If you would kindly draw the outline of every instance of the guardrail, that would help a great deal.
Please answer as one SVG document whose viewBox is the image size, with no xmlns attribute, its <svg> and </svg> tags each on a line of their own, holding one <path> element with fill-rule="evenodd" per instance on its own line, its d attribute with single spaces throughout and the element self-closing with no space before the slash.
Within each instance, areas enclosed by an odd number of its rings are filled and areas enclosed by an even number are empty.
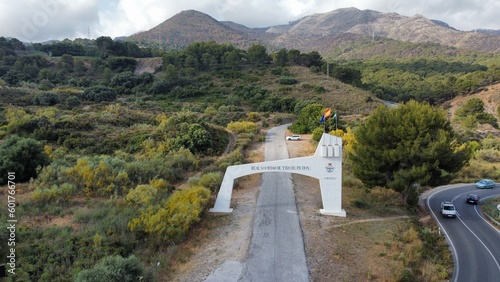
<svg viewBox="0 0 500 282">
<path fill-rule="evenodd" d="M 496 221 L 493 217 L 488 214 L 484 212 L 483 212 L 492 222 L 499 226 L 500 226 L 500 222 Z"/>
</svg>

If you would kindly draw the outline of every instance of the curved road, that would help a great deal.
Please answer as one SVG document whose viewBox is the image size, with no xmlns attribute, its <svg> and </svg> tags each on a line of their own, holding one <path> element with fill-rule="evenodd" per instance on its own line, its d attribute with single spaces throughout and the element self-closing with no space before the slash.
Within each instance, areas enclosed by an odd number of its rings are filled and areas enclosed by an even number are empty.
<svg viewBox="0 0 500 282">
<path fill-rule="evenodd" d="M 500 231 L 494 227 L 483 218 L 480 213 L 479 207 L 465 202 L 467 194 L 476 194 L 481 197 L 481 201 L 489 197 L 500 195 L 500 189 L 477 189 L 473 183 L 466 185 L 453 185 L 440 188 L 431 193 L 426 199 L 427 207 L 439 225 L 441 230 L 445 235 L 453 254 L 455 266 L 451 281 L 456 282 L 483 281 L 481 282 L 496 281 L 500 281 Z M 457 218 L 443 218 L 440 213 L 440 204 L 442 200 L 452 200 L 458 213 Z"/>
</svg>

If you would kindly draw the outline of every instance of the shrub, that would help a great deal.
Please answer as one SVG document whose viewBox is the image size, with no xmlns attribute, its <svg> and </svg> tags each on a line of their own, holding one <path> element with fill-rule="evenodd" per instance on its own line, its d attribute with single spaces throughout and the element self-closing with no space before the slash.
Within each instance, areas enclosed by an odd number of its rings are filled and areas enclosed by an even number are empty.
<svg viewBox="0 0 500 282">
<path fill-rule="evenodd" d="M 312 139 L 317 142 L 319 142 L 320 141 L 322 136 L 324 132 L 324 127 L 318 127 L 314 129 L 312 133 Z"/>
<path fill-rule="evenodd" d="M 256 133 L 258 129 L 258 125 L 253 122 L 248 122 L 244 121 L 242 122 L 232 122 L 228 124 L 227 129 L 238 134 L 243 133 Z"/>
<path fill-rule="evenodd" d="M 170 167 L 188 171 L 197 168 L 199 165 L 199 161 L 188 149 L 182 148 L 181 149 L 174 151 L 169 152 L 166 157 L 167 161 L 164 165 Z"/>
<path fill-rule="evenodd" d="M 220 187 L 223 178 L 221 173 L 219 172 L 211 172 L 203 175 L 199 180 L 198 184 L 204 187 L 208 188 L 212 191 L 214 191 Z"/>
<path fill-rule="evenodd" d="M 193 224 L 200 221 L 200 215 L 204 210 L 210 199 L 211 193 L 209 189 L 198 186 L 194 186 L 175 191 L 169 198 L 164 205 L 158 208 L 151 206 L 144 212 L 141 213 L 141 217 L 133 219 L 129 224 L 129 227 L 132 231 L 137 230 L 142 230 L 147 233 L 155 235 L 159 238 L 173 242 L 177 242 L 186 236 L 189 230 Z"/>
<path fill-rule="evenodd" d="M 500 163 L 500 151 L 495 149 L 481 149 L 475 153 L 475 159 L 484 161 L 488 163 Z"/>
<path fill-rule="evenodd" d="M 137 62 L 134 58 L 126 57 L 111 57 L 106 60 L 110 69 L 118 72 L 129 71 L 134 71 L 137 64 Z"/>
<path fill-rule="evenodd" d="M 260 119 L 259 113 L 255 112 L 249 112 L 247 116 L 247 120 L 251 122 L 258 122 Z"/>
<path fill-rule="evenodd" d="M 30 195 L 32 200 L 36 203 L 51 203 L 60 201 L 66 203 L 70 201 L 76 190 L 76 187 L 71 184 L 65 183 L 59 186 L 54 185 L 50 188 L 46 189 L 40 188 L 35 189 Z"/>
<path fill-rule="evenodd" d="M 8 173 L 15 173 L 15 178 L 17 182 L 21 182 L 29 180 L 32 177 L 36 177 L 38 173 L 38 168 L 48 165 L 50 163 L 50 159 L 44 151 L 43 145 L 34 139 L 30 138 L 24 138 L 14 135 L 5 139 L 3 143 L 0 146 L 0 184 L 5 184 L 7 181 Z"/>
<path fill-rule="evenodd" d="M 39 84 L 39 89 L 45 91 L 47 91 L 53 88 L 55 86 L 47 79 L 42 79 Z"/>
<path fill-rule="evenodd" d="M 481 140 L 481 148 L 484 149 L 491 149 L 500 150 L 500 138 L 487 137 L 487 138 Z"/>
<path fill-rule="evenodd" d="M 135 189 L 131 189 L 128 194 L 127 193 L 126 199 L 129 203 L 137 205 L 149 204 L 154 198 L 156 195 L 158 191 L 158 189 L 151 187 L 153 186 L 147 185 L 138 185 Z"/>
<path fill-rule="evenodd" d="M 81 101 L 75 96 L 71 96 L 67 98 L 65 102 L 66 104 L 69 108 L 73 108 L 77 107 L 81 105 Z"/>
<path fill-rule="evenodd" d="M 87 196 L 100 195 L 107 195 L 118 194 L 125 190 L 126 186 L 129 182 L 129 178 L 127 174 L 124 170 L 125 162 L 118 158 L 114 158 L 107 156 L 89 158 L 87 157 L 78 159 L 76 165 L 67 170 L 67 175 L 72 182 L 79 187 L 83 187 L 83 190 Z"/>
<path fill-rule="evenodd" d="M 146 76 L 136 76 L 133 72 L 129 71 L 119 73 L 112 77 L 110 82 L 109 85 L 115 88 L 118 93 L 123 94 L 124 94 L 131 91 L 131 89 L 141 84 L 143 81 L 146 82 L 148 81 Z"/>
<path fill-rule="evenodd" d="M 401 194 L 391 189 L 389 189 L 381 187 L 375 187 L 370 190 L 370 193 L 376 202 L 384 204 L 388 206 L 397 206 L 400 204 L 400 200 Z"/>
<path fill-rule="evenodd" d="M 83 94 L 83 98 L 87 100 L 96 102 L 107 101 L 112 101 L 116 100 L 117 96 L 116 91 L 113 89 L 108 87 L 100 86 L 95 86 L 86 89 Z"/>
<path fill-rule="evenodd" d="M 313 91 L 317 94 L 321 94 L 325 92 L 325 88 L 322 86 L 315 86 L 313 89 Z"/>
<path fill-rule="evenodd" d="M 170 84 L 169 82 L 162 80 L 158 80 L 154 82 L 153 83 L 148 91 L 152 93 L 153 94 L 165 94 L 169 92 L 172 88 L 171 82 Z"/>
<path fill-rule="evenodd" d="M 44 92 L 35 96 L 32 101 L 34 105 L 47 106 L 52 106 L 57 104 L 61 102 L 60 96 L 58 94 L 50 92 Z"/>
<path fill-rule="evenodd" d="M 40 170 L 36 180 L 34 183 L 35 187 L 44 188 L 49 187 L 52 185 L 61 185 L 70 180 L 69 179 L 66 174 L 67 167 L 57 163 L 58 162 L 54 162 L 49 165 L 44 167 Z M 59 149 L 51 153 L 54 157 L 61 152 L 60 147 Z M 67 151 L 62 154 L 67 155 Z M 49 151 L 45 150 L 46 154 Z"/>
<path fill-rule="evenodd" d="M 77 282 L 91 282 L 98 281 L 121 282 L 129 282 L 141 280 L 142 281 L 154 281 L 151 273 L 145 271 L 143 267 L 135 256 L 131 256 L 128 258 L 124 258 L 118 255 L 119 256 L 110 256 L 106 257 L 91 269 L 79 272 L 75 280 Z"/>
<path fill-rule="evenodd" d="M 277 66 L 279 67 L 276 67 L 272 69 L 271 68 L 271 73 L 274 75 L 281 75 L 283 71 L 283 67 Z"/>
<path fill-rule="evenodd" d="M 289 76 L 282 76 L 278 79 L 278 83 L 280 84 L 287 85 L 292 85 L 298 83 L 298 80 L 296 78 Z"/>
<path fill-rule="evenodd" d="M 320 72 L 320 68 L 317 66 L 311 66 L 310 69 L 311 72 L 314 73 L 318 73 Z"/>
</svg>

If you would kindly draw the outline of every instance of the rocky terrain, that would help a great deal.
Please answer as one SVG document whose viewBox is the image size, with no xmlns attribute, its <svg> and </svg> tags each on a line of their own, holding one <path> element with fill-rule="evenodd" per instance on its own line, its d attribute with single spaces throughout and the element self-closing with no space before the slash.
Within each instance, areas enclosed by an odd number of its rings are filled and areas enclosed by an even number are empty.
<svg viewBox="0 0 500 282">
<path fill-rule="evenodd" d="M 263 44 L 272 50 L 281 48 L 296 49 L 303 51 L 318 51 L 327 52 L 332 43 L 339 43 L 343 41 L 354 41 L 360 38 L 384 38 L 406 42 L 422 43 L 427 42 L 436 43 L 445 46 L 490 52 L 500 53 L 500 35 L 494 31 L 459 31 L 438 20 L 428 19 L 421 15 L 415 15 L 411 17 L 403 16 L 396 13 L 386 13 L 370 10 L 360 10 L 356 8 L 344 8 L 325 13 L 313 14 L 283 25 L 258 28 L 249 28 L 234 22 L 220 22 L 206 14 L 192 10 L 181 12 L 152 29 L 132 35 L 130 39 L 138 41 L 145 41 L 160 42 L 165 45 L 175 48 L 182 48 L 193 42 L 200 41 L 215 41 L 221 43 L 229 43 L 241 48 L 247 48 L 255 43 Z"/>
</svg>

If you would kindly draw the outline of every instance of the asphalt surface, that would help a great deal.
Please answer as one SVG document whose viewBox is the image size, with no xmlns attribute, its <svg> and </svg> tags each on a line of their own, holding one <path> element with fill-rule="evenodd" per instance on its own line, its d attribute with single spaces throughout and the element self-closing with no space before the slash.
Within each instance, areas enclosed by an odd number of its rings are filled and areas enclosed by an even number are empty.
<svg viewBox="0 0 500 282">
<path fill-rule="evenodd" d="M 304 248 L 303 236 L 300 225 L 292 182 L 290 173 L 263 173 L 261 187 L 257 203 L 252 240 L 250 244 L 247 259 L 244 263 L 242 275 L 238 281 L 272 282 L 309 281 L 309 275 Z M 270 129 L 266 137 L 265 161 L 285 159 L 289 158 L 285 138 L 286 125 Z"/>
<path fill-rule="evenodd" d="M 452 251 L 455 265 L 451 281 L 456 282 L 468 282 L 473 281 L 490 282 L 496 282 L 500 281 L 500 231 L 485 220 L 482 216 L 479 207 L 472 204 L 466 203 L 467 194 L 475 194 L 481 197 L 480 205 L 482 200 L 495 195 L 500 195 L 500 186 L 493 189 L 477 189 L 474 184 L 465 184 L 461 185 L 452 185 L 433 190 L 425 199 L 427 207 L 439 225 L 442 233 L 444 233 Z M 449 200 L 453 202 L 458 213 L 457 218 L 445 218 L 440 215 L 440 205 L 442 200 Z"/>
<path fill-rule="evenodd" d="M 293 186 L 290 173 L 273 173 L 262 173 L 262 181 L 258 198 L 251 242 L 246 257 L 245 261 L 227 261 L 207 277 L 203 282 L 234 282 L 238 281 L 261 282 L 310 282 L 303 240 L 303 236 L 300 225 Z M 265 156 L 265 161 L 279 160 L 289 158 L 285 137 L 287 125 L 283 125 L 269 130 L 266 137 Z"/>
</svg>

